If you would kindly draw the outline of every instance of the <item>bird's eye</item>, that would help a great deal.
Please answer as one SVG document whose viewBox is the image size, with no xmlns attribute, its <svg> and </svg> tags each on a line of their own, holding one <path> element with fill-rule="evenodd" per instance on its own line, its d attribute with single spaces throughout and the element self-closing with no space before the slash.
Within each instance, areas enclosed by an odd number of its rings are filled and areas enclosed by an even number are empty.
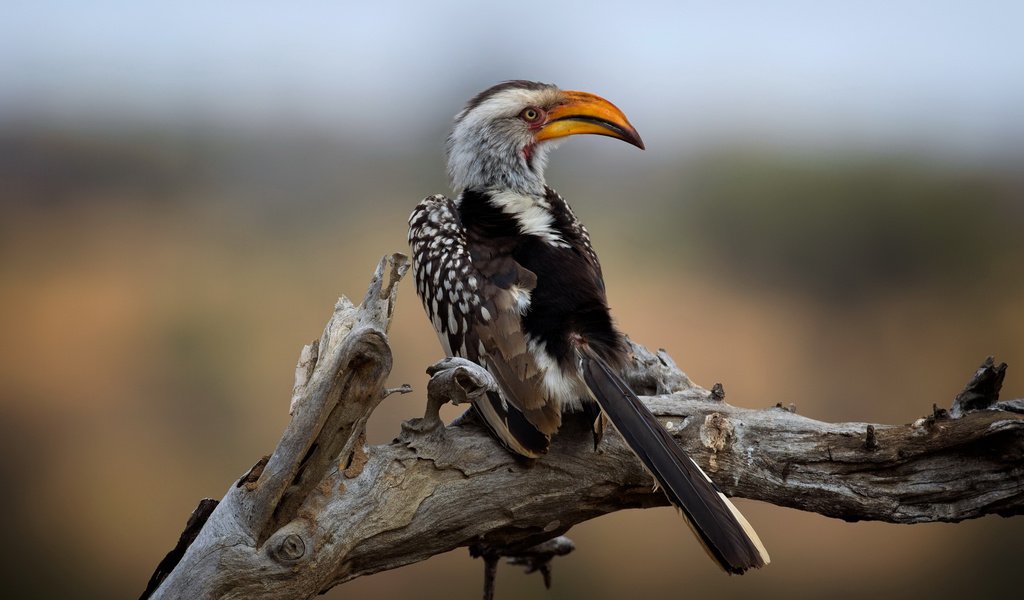
<svg viewBox="0 0 1024 600">
<path fill-rule="evenodd" d="M 544 113 L 541 109 L 534 107 L 529 107 L 520 112 L 520 117 L 528 123 L 533 124 L 539 123 L 544 117 Z"/>
</svg>

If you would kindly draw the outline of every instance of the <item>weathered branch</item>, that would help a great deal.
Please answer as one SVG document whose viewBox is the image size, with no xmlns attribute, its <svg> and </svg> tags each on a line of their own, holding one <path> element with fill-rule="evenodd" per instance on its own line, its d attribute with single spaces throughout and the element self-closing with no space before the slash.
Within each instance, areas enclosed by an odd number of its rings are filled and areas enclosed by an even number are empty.
<svg viewBox="0 0 1024 600">
<path fill-rule="evenodd" d="M 320 341 L 304 348 L 297 370 L 292 419 L 274 453 L 231 487 L 176 565 L 161 563 L 166 579 L 154 574 L 157 598 L 308 598 L 352 578 L 401 566 L 462 546 L 472 546 L 478 556 L 539 556 L 536 545 L 560 535 L 577 523 L 620 509 L 665 504 L 665 499 L 615 432 L 610 430 L 595 453 L 589 425 L 569 418 L 544 458 L 529 462 L 510 455 L 471 417 L 444 427 L 436 410 L 445 401 L 470 402 L 493 383 L 485 371 L 465 361 L 444 360 L 434 367 L 425 417 L 408 422 L 395 442 L 366 448 L 362 427 L 382 397 L 392 358 L 385 333 L 406 259 L 396 254 L 388 278 L 383 260 L 360 308 L 341 300 Z M 709 391 L 692 384 L 664 352 L 652 354 L 634 345 L 635 360 L 626 377 L 673 434 L 728 495 L 746 497 L 852 521 L 868 519 L 902 523 L 963 520 L 988 514 L 1015 515 L 1024 511 L 1024 412 L 1019 401 L 996 403 L 1005 367 L 986 362 L 949 411 L 940 410 L 909 425 L 818 422 L 780 407 L 752 411 L 726 404 L 720 385 Z"/>
</svg>

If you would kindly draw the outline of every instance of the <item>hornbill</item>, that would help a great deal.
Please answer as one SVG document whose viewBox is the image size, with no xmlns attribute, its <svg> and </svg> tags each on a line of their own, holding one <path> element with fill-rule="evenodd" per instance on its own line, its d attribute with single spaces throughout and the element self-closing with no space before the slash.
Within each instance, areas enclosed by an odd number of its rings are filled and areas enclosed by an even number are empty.
<svg viewBox="0 0 1024 600">
<path fill-rule="evenodd" d="M 560 195 L 545 184 L 544 172 L 549 151 L 568 135 L 595 134 L 618 138 L 643 150 L 643 142 L 624 114 L 609 101 L 591 94 L 528 81 L 507 81 L 475 95 L 456 117 L 447 145 L 448 169 L 457 198 L 433 195 L 420 202 L 410 217 L 409 243 L 412 247 L 416 287 L 445 351 L 486 367 L 499 388 L 473 406 L 493 433 L 510 451 L 531 459 L 542 456 L 561 423 L 563 412 L 581 411 L 594 418 L 596 440 L 609 419 L 670 500 L 679 509 L 712 558 L 730 574 L 766 565 L 770 558 L 751 526 L 694 461 L 684 452 L 618 374 L 629 354 L 624 337 L 615 327 L 610 316 L 601 267 L 587 231 Z"/>
</svg>

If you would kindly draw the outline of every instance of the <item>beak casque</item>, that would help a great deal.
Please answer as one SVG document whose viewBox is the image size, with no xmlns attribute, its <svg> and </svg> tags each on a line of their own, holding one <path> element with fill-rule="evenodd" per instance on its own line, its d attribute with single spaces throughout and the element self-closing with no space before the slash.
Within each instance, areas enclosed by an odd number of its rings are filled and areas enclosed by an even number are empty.
<svg viewBox="0 0 1024 600">
<path fill-rule="evenodd" d="M 622 112 L 610 102 L 598 96 L 586 92 L 576 91 L 564 91 L 565 102 L 554 107 L 547 114 L 547 120 L 535 135 L 536 142 L 580 134 L 592 134 L 608 136 L 622 140 L 644 150 L 644 145 L 639 135 Z"/>
</svg>

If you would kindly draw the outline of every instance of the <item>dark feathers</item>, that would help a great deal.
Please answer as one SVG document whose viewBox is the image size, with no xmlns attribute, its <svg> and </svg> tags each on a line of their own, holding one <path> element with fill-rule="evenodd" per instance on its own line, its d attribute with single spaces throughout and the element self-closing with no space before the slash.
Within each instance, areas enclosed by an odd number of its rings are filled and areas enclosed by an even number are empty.
<svg viewBox="0 0 1024 600">
<path fill-rule="evenodd" d="M 688 457 L 654 416 L 601 358 L 584 347 L 581 351 L 584 378 L 594 397 L 630 447 L 656 479 L 671 503 L 680 508 L 708 552 L 727 572 L 740 574 L 749 569 L 763 566 L 770 560 L 756 535 L 732 504 L 715 486 L 701 469 Z"/>
</svg>

